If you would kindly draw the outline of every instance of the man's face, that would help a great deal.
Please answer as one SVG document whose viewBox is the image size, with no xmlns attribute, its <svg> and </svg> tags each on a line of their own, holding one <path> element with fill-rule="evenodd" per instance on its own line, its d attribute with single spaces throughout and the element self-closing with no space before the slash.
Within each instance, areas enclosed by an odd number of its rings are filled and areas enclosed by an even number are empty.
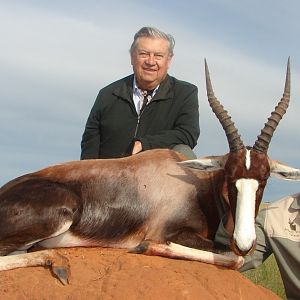
<svg viewBox="0 0 300 300">
<path fill-rule="evenodd" d="M 137 84 L 139 88 L 149 90 L 153 89 L 161 83 L 166 76 L 169 67 L 171 62 L 172 57 L 169 52 L 169 45 L 168 41 L 162 38 L 154 38 L 142 37 L 138 39 L 137 44 L 135 49 L 131 55 L 131 62 L 136 78 Z"/>
</svg>

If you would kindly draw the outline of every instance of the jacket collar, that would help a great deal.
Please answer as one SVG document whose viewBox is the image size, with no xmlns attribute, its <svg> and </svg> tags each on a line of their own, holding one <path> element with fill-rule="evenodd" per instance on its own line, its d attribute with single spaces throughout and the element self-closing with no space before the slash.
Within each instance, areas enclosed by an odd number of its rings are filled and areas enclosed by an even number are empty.
<svg viewBox="0 0 300 300">
<path fill-rule="evenodd" d="M 290 207 L 291 208 L 296 210 L 300 210 L 300 193 L 297 194 L 293 196 L 295 197 L 293 197 L 294 199 L 291 204 Z"/>
<path fill-rule="evenodd" d="M 133 82 L 134 78 L 133 74 L 132 74 L 120 80 L 121 84 L 117 85 L 117 87 L 113 90 L 113 94 L 130 102 L 132 102 L 133 88 Z"/>
<path fill-rule="evenodd" d="M 113 94 L 122 98 L 130 102 L 132 102 L 133 92 L 133 85 L 134 75 L 132 74 L 123 79 L 121 84 L 113 90 Z M 174 91 L 172 88 L 172 79 L 173 78 L 168 75 L 166 77 L 161 83 L 155 95 L 152 100 L 153 101 L 158 100 L 162 100 L 172 98 L 174 97 Z"/>
</svg>

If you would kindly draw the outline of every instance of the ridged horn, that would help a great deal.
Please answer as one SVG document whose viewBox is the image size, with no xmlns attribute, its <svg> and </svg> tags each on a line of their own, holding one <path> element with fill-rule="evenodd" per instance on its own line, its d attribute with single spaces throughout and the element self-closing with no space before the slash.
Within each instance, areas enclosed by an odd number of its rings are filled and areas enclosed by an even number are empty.
<svg viewBox="0 0 300 300">
<path fill-rule="evenodd" d="M 235 152 L 239 150 L 244 148 L 244 145 L 233 122 L 227 112 L 215 96 L 213 91 L 211 82 L 208 68 L 206 58 L 205 60 L 205 69 L 206 83 L 207 95 L 209 103 L 214 113 L 218 119 L 222 126 L 226 134 L 230 150 L 230 152 Z"/>
<path fill-rule="evenodd" d="M 291 82 L 290 75 L 290 58 L 288 58 L 285 85 L 283 96 L 275 108 L 264 127 L 261 131 L 261 133 L 258 137 L 253 147 L 257 152 L 267 153 L 270 142 L 274 132 L 279 123 L 283 116 L 286 112 L 289 105 L 290 95 L 290 86 Z"/>
</svg>

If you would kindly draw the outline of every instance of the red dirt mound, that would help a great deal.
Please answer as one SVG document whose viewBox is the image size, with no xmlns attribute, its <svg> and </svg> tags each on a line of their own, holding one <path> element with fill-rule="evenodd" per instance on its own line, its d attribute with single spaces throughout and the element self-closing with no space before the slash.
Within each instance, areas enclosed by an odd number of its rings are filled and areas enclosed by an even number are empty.
<svg viewBox="0 0 300 300">
<path fill-rule="evenodd" d="M 153 299 L 157 300 L 172 299 L 203 299 L 207 300 L 214 299 L 239 299 L 271 300 L 280 299 L 276 295 L 262 287 L 255 285 L 236 271 L 224 269 L 215 266 L 197 262 L 178 260 L 127 253 L 123 250 L 95 248 L 76 248 L 72 249 L 58 249 L 60 253 L 69 258 L 71 269 L 70 285 L 64 286 L 55 278 L 51 274 L 49 269 L 41 267 L 33 267 L 0 272 L 0 299 L 73 299 L 99 299 L 103 300 L 112 299 L 124 299 L 128 300 L 135 299 L 144 300 Z"/>
</svg>

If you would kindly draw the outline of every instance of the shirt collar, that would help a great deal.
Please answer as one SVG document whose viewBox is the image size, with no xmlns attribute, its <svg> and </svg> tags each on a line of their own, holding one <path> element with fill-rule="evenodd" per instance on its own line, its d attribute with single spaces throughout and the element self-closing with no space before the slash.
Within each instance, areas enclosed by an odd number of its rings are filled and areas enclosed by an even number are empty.
<svg viewBox="0 0 300 300">
<path fill-rule="evenodd" d="M 142 90 L 139 88 L 138 87 L 136 82 L 136 78 L 134 75 L 133 86 L 133 94 L 135 94 L 139 96 L 140 97 L 142 97 Z M 158 85 L 153 91 L 152 96 L 153 98 L 156 93 L 160 85 Z"/>
</svg>

